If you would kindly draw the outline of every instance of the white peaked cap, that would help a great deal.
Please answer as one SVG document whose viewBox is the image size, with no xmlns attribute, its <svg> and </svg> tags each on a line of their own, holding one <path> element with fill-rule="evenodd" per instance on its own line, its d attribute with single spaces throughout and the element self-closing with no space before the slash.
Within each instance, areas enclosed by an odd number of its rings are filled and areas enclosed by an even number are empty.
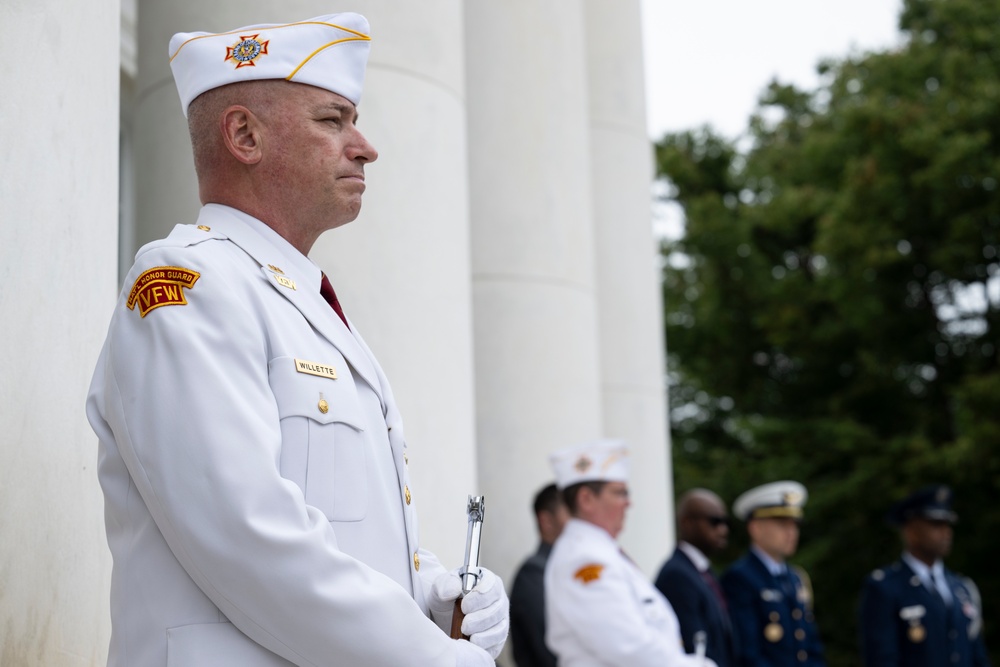
<svg viewBox="0 0 1000 667">
<path fill-rule="evenodd" d="M 803 515 L 803 507 L 807 501 L 808 495 L 806 488 L 799 482 L 787 480 L 774 482 L 753 488 L 740 495 L 733 504 L 733 513 L 740 520 L 746 520 L 754 518 L 789 518 L 800 519 Z"/>
<path fill-rule="evenodd" d="M 356 105 L 360 102 L 370 45 L 369 24 L 363 16 L 352 12 L 326 15 L 294 23 L 252 25 L 217 34 L 204 32 L 176 33 L 169 44 L 170 63 L 185 117 L 191 102 L 199 95 L 214 88 L 243 81 L 278 79 L 312 85 L 341 95 Z"/>
<path fill-rule="evenodd" d="M 581 482 L 598 481 L 609 481 L 628 482 L 629 469 L 628 450 L 623 440 L 613 439 L 603 439 L 563 449 L 550 454 L 550 463 L 554 472 L 557 486 L 560 490 Z"/>
</svg>

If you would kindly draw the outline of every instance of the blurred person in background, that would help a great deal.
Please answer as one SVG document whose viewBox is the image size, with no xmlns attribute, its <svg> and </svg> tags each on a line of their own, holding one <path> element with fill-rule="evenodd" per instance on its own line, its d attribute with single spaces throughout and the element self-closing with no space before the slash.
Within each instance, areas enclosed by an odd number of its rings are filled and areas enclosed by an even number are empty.
<svg viewBox="0 0 1000 667">
<path fill-rule="evenodd" d="M 823 649 L 813 614 L 813 599 L 810 581 L 804 570 L 786 563 L 797 551 L 800 524 L 807 495 L 805 487 L 796 481 L 778 481 L 750 489 L 737 498 L 733 506 L 734 515 L 745 522 L 751 543 L 749 552 L 726 571 L 721 580 L 734 631 L 738 667 L 824 667 Z"/>
<path fill-rule="evenodd" d="M 734 664 L 733 639 L 727 604 L 720 585 L 711 568 L 711 558 L 721 552 L 728 544 L 730 521 L 725 504 L 714 492 L 704 489 L 694 489 L 682 494 L 677 503 L 677 533 L 679 541 L 673 554 L 661 568 L 654 585 L 669 601 L 679 620 L 681 634 L 686 651 L 695 652 L 699 641 L 704 643 L 705 655 L 714 660 L 719 667 L 730 667 Z"/>
</svg>

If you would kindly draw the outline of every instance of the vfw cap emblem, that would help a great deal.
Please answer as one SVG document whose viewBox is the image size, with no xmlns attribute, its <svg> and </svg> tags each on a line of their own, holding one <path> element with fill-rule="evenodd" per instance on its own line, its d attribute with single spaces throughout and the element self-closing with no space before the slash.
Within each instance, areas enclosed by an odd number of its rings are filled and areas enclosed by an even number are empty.
<svg viewBox="0 0 1000 667">
<path fill-rule="evenodd" d="M 225 60 L 235 62 L 235 69 L 247 66 L 251 67 L 255 66 L 255 62 L 260 56 L 268 54 L 268 48 L 269 40 L 259 41 L 259 33 L 248 36 L 240 36 L 239 41 L 232 46 L 226 48 L 226 53 Z"/>
</svg>

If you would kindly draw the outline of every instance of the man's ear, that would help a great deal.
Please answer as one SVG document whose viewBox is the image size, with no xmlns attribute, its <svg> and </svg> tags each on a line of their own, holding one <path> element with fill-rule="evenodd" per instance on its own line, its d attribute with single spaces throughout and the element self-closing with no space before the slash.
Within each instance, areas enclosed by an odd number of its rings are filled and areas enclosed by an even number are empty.
<svg viewBox="0 0 1000 667">
<path fill-rule="evenodd" d="M 536 513 L 536 521 L 538 528 L 540 534 L 545 535 L 547 531 L 552 527 L 553 520 L 549 512 L 543 510 Z"/>
<path fill-rule="evenodd" d="M 593 490 L 588 486 L 585 485 L 581 487 L 577 493 L 576 504 L 578 512 L 587 511 L 591 508 L 596 498 L 596 495 Z"/>
<path fill-rule="evenodd" d="M 240 162 L 249 165 L 258 163 L 261 159 L 263 145 L 261 133 L 261 123 L 252 111 L 241 105 L 234 105 L 227 108 L 221 116 L 220 127 L 225 144 L 230 153 Z"/>
</svg>

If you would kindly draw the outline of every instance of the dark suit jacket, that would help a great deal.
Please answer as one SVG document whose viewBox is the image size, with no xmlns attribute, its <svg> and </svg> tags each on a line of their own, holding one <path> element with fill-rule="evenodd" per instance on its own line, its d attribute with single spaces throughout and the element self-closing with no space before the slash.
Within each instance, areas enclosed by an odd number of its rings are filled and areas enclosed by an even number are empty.
<svg viewBox="0 0 1000 667">
<path fill-rule="evenodd" d="M 949 608 L 942 599 L 928 590 L 905 561 L 898 561 L 890 566 L 874 571 L 866 578 L 860 606 L 861 647 L 865 666 L 871 667 L 937 667 L 948 665 L 959 667 L 988 667 L 990 663 L 986 653 L 980 630 L 981 624 L 980 607 L 971 582 L 945 569 L 945 580 L 952 592 L 953 600 Z"/>
<path fill-rule="evenodd" d="M 552 547 L 542 542 L 536 553 L 527 559 L 516 574 L 509 598 L 510 606 L 510 638 L 517 667 L 556 667 L 556 658 L 548 649 L 545 643 L 544 569 Z"/>
<path fill-rule="evenodd" d="M 694 653 L 694 633 L 701 631 L 706 633 L 706 656 L 714 660 L 719 667 L 735 667 L 732 640 L 732 634 L 728 615 L 719 603 L 716 595 L 703 578 L 690 558 L 681 549 L 676 549 L 671 558 L 664 564 L 655 581 L 655 585 L 670 603 L 679 620 L 681 633 L 686 652 Z"/>
<path fill-rule="evenodd" d="M 731 566 L 722 577 L 721 582 L 728 603 L 734 632 L 738 667 L 824 667 L 823 649 L 813 617 L 811 600 L 807 600 L 807 589 L 793 568 L 788 569 L 794 591 L 790 596 L 784 592 L 781 582 L 770 573 L 762 560 L 751 552 Z"/>
</svg>

